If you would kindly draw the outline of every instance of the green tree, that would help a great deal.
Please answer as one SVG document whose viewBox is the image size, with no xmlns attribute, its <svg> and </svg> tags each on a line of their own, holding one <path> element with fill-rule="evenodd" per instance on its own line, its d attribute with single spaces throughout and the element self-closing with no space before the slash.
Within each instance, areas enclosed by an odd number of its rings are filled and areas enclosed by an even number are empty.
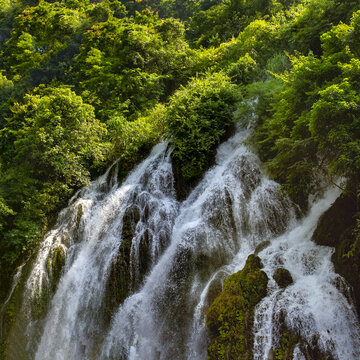
<svg viewBox="0 0 360 360">
<path fill-rule="evenodd" d="M 110 19 L 106 22 L 95 25 L 87 32 L 79 55 L 76 60 L 74 71 L 86 98 L 94 104 L 99 112 L 101 118 L 105 119 L 116 112 L 134 118 L 139 115 L 141 111 L 153 107 L 159 99 L 164 98 L 173 88 L 179 79 L 175 79 L 175 74 L 180 74 L 183 67 L 183 54 L 187 46 L 183 38 L 184 29 L 180 22 L 173 19 L 161 20 L 153 13 L 147 11 L 138 15 L 133 19 Z"/>
<path fill-rule="evenodd" d="M 3 47 L 4 55 L 1 61 L 3 67 L 11 76 L 29 76 L 33 70 L 37 70 L 45 66 L 46 63 L 50 61 L 53 56 L 65 50 L 69 45 L 73 36 L 80 30 L 84 23 L 87 16 L 84 9 L 75 9 L 67 6 L 67 3 L 61 3 L 57 2 L 51 3 L 42 0 L 37 6 L 27 7 L 15 17 L 13 27 L 10 38 L 6 41 Z"/>
<path fill-rule="evenodd" d="M 95 119 L 93 106 L 84 103 L 82 99 L 67 87 L 40 87 L 33 94 L 25 96 L 22 103 L 15 104 L 12 109 L 12 117 L 8 119 L 8 125 L 1 130 L 0 137 L 2 152 L 3 173 L 0 182 L 0 193 L 3 197 L 1 204 L 2 218 L 7 214 L 0 240 L 1 270 L 6 272 L 5 267 L 11 269 L 13 265 L 35 248 L 46 226 L 49 216 L 54 215 L 67 201 L 73 190 L 89 183 L 90 177 L 90 169 L 103 161 L 108 145 L 102 140 L 106 134 L 106 126 Z"/>
<path fill-rule="evenodd" d="M 360 12 L 356 12 L 349 25 L 339 24 L 321 36 L 323 55 L 319 58 L 313 55 L 291 57 L 293 67 L 291 71 L 280 76 L 284 84 L 283 89 L 273 99 L 273 115 L 257 130 L 260 153 L 268 162 L 269 169 L 296 201 L 306 208 L 307 195 L 315 191 L 324 179 L 331 180 L 337 177 L 345 177 L 356 199 L 356 189 L 359 185 L 360 155 L 360 131 L 358 102 L 360 64 L 357 53 L 358 49 L 354 36 L 360 19 Z"/>
<path fill-rule="evenodd" d="M 197 180 L 204 170 L 206 170 L 212 161 L 212 157 L 217 146 L 226 135 L 227 131 L 235 121 L 234 115 L 235 105 L 239 98 L 239 94 L 235 87 L 227 76 L 222 73 L 213 73 L 201 78 L 195 78 L 185 87 L 178 90 L 171 99 L 166 112 L 166 121 L 169 131 L 169 135 L 174 149 L 172 156 L 175 165 L 179 170 L 181 176 L 186 182 L 191 183 Z"/>
<path fill-rule="evenodd" d="M 9 119 L 7 128 L 3 130 L 15 141 L 11 146 L 12 154 L 7 159 L 9 166 L 29 167 L 29 174 L 35 177 L 39 176 L 49 178 L 54 177 L 72 186 L 81 186 L 87 183 L 89 178 L 89 172 L 85 169 L 92 163 L 103 160 L 104 156 L 104 148 L 101 139 L 106 133 L 106 128 L 95 119 L 93 106 L 84 103 L 82 99 L 67 87 L 50 87 L 46 88 L 40 88 L 32 95 L 26 95 L 22 103 L 15 104 L 12 110 L 13 116 Z"/>
</svg>

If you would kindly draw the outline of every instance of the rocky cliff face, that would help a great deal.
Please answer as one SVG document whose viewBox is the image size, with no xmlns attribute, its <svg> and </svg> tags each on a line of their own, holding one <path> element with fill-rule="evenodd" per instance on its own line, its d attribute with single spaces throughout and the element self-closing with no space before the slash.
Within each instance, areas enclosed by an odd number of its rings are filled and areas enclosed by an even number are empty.
<svg viewBox="0 0 360 360">
<path fill-rule="evenodd" d="M 322 216 L 319 221 L 313 236 L 314 241 L 318 244 L 334 247 L 335 251 L 332 257 L 333 262 L 335 267 L 335 271 L 345 278 L 352 288 L 352 294 L 357 308 L 358 316 L 360 315 L 360 245 L 359 241 L 360 235 L 357 231 L 357 219 L 359 222 L 359 211 L 357 203 L 351 195 L 341 195 Z"/>
</svg>

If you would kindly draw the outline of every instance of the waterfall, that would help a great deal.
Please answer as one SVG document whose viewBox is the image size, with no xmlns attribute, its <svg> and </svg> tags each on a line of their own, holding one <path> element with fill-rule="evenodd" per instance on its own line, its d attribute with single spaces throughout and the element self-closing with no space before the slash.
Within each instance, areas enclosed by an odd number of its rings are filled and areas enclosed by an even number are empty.
<svg viewBox="0 0 360 360">
<path fill-rule="evenodd" d="M 341 277 L 334 272 L 331 260 L 333 249 L 323 246 L 317 246 L 310 240 L 321 214 L 335 201 L 339 194 L 339 189 L 331 189 L 325 194 L 324 198 L 314 203 L 307 217 L 280 236 L 272 240 L 270 245 L 258 254 L 263 261 L 265 271 L 270 277 L 278 267 L 284 267 L 289 270 L 294 280 L 293 284 L 285 289 L 279 289 L 274 280 L 270 281 L 269 288 L 269 294 L 258 306 L 256 310 L 254 330 L 255 334 L 254 359 L 258 360 L 266 359 L 271 348 L 279 344 L 279 336 L 278 329 L 280 325 L 280 321 L 284 321 L 288 328 L 299 334 L 310 343 L 314 343 L 326 354 L 331 354 L 332 358 L 347 360 L 360 358 L 360 349 L 359 326 L 354 309 L 349 301 L 350 296 L 348 287 Z M 299 348 L 295 348 L 293 356 L 297 359 L 305 359 Z M 284 319 L 280 320 L 281 315 Z"/>
<path fill-rule="evenodd" d="M 314 343 L 324 354 L 331 354 L 334 359 L 349 360 L 360 358 L 359 325 L 346 283 L 334 270 L 331 262 L 332 248 L 314 245 L 311 238 L 319 218 L 339 195 L 338 190 L 330 189 L 322 198 L 314 202 L 308 215 L 300 220 L 296 218 L 296 209 L 287 197 L 282 194 L 278 185 L 264 174 L 259 159 L 243 142 L 249 137 L 249 129 L 238 129 L 235 135 L 218 148 L 215 164 L 181 204 L 175 198 L 170 152 L 167 143 L 157 145 L 149 156 L 120 185 L 116 163 L 90 186 L 78 192 L 60 215 L 56 226 L 44 239 L 26 283 L 23 310 L 27 315 L 27 358 L 39 360 L 132 359 L 146 360 L 165 359 L 206 359 L 208 335 L 205 325 L 205 311 L 222 289 L 222 283 L 227 276 L 242 269 L 249 254 L 256 252 L 261 259 L 269 279 L 267 296 L 256 306 L 254 322 L 254 359 L 273 359 L 272 349 L 280 345 L 280 326 L 284 325 L 309 343 Z M 272 277 L 277 268 L 287 268 L 294 282 L 284 289 L 280 288 Z M 292 358 L 299 360 L 306 359 L 301 344 L 296 344 Z"/>
<path fill-rule="evenodd" d="M 174 195 L 172 169 L 167 144 L 159 144 L 153 151 L 148 158 L 134 170 L 123 184 L 119 187 L 117 176 L 118 171 L 115 165 L 89 187 L 80 192 L 71 200 L 69 208 L 60 214 L 58 225 L 48 235 L 43 243 L 32 271 L 27 282 L 26 297 L 31 300 L 26 303 L 30 304 L 41 294 L 50 286 L 48 263 L 52 252 L 60 246 L 65 248 L 66 258 L 63 273 L 51 302 L 45 322 L 42 326 L 40 344 L 35 343 L 39 331 L 32 321 L 28 327 L 27 334 L 32 341 L 28 350 L 38 349 L 30 358 L 41 359 L 83 359 L 91 357 L 106 330 L 109 314 L 127 294 L 135 291 L 168 244 L 173 223 L 179 208 Z"/>
<path fill-rule="evenodd" d="M 253 252 L 256 246 L 282 232 L 293 222 L 295 217 L 288 199 L 279 200 L 279 186 L 265 177 L 261 171 L 258 159 L 242 144 L 248 135 L 248 131 L 241 131 L 219 148 L 215 166 L 207 173 L 202 181 L 181 206 L 172 233 L 171 243 L 148 277 L 141 291 L 128 298 L 115 315 L 112 326 L 106 338 L 102 353 L 102 359 L 117 359 L 120 353 L 124 358 L 141 359 L 161 359 L 206 358 L 206 334 L 204 330 L 204 313 L 200 310 L 209 304 L 209 287 L 220 287 L 224 278 L 244 265 L 247 255 Z"/>
</svg>

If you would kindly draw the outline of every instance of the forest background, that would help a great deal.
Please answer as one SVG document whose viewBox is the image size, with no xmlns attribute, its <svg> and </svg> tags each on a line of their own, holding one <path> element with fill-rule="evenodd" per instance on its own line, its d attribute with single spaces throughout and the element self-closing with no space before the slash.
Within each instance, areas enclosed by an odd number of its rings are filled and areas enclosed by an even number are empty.
<svg viewBox="0 0 360 360">
<path fill-rule="evenodd" d="M 283 189 L 299 207 L 299 214 L 307 210 L 309 196 L 318 196 L 329 183 L 341 187 L 343 194 L 337 217 L 343 227 L 332 245 L 337 247 L 338 267 L 345 263 L 348 278 L 360 271 L 360 12 L 360 2 L 341 0 L 148 0 L 59 1 L 0 0 L 0 299 L 5 299 L 14 270 L 35 253 L 44 234 L 54 223 L 57 215 L 77 189 L 86 185 L 117 159 L 123 177 L 146 155 L 153 145 L 163 139 L 169 140 L 174 149 L 172 154 L 178 198 L 182 200 L 212 162 L 216 146 L 231 134 L 235 123 L 250 124 L 255 128 L 249 144 L 257 151 L 271 177 L 282 184 Z"/>
</svg>

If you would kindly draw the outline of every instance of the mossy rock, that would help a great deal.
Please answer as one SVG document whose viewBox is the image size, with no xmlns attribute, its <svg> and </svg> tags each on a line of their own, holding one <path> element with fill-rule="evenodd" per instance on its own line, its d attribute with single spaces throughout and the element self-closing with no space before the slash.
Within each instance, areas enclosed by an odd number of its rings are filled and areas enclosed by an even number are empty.
<svg viewBox="0 0 360 360">
<path fill-rule="evenodd" d="M 293 283 L 293 279 L 290 273 L 287 269 L 283 268 L 278 268 L 273 275 L 273 277 L 276 282 L 281 288 L 285 288 Z"/>
<path fill-rule="evenodd" d="M 131 243 L 133 238 L 135 234 L 136 225 L 140 219 L 140 211 L 139 209 L 136 205 L 132 205 L 127 208 L 123 217 L 122 238 L 122 243 L 127 245 L 125 246 L 130 247 L 131 247 Z"/>
<path fill-rule="evenodd" d="M 59 282 L 62 272 L 64 266 L 66 261 L 66 251 L 64 246 L 60 245 L 55 248 L 55 249 L 51 251 L 47 260 L 46 267 L 49 276 L 50 282 L 50 287 L 52 292 L 55 292 Z"/>
<path fill-rule="evenodd" d="M 302 337 L 298 330 L 289 328 L 286 323 L 285 319 L 286 315 L 285 311 L 281 311 L 278 320 L 276 333 L 278 334 L 279 338 L 275 339 L 273 347 L 268 354 L 268 358 L 274 360 L 294 360 L 294 351 L 297 345 L 303 355 L 305 360 L 335 360 L 331 353 L 322 351 L 319 346 L 319 339 L 317 336 L 313 336 L 310 341 Z"/>
<path fill-rule="evenodd" d="M 0 326 L 0 359 L 5 359 L 5 352 L 7 345 L 7 337 L 16 316 L 16 312 L 20 309 L 21 305 L 21 293 L 23 290 L 24 280 L 22 275 L 13 292 L 12 296 L 9 302 L 5 305 L 1 304 L 0 321 L 1 321 Z"/>
<path fill-rule="evenodd" d="M 291 331 L 287 327 L 283 328 L 281 338 L 278 346 L 271 350 L 271 358 L 275 360 L 293 360 L 295 347 L 298 345 L 305 359 L 306 360 L 334 360 L 334 358 L 331 354 L 322 352 L 318 346 L 316 342 L 317 338 L 314 338 L 311 344 L 310 344 L 305 341 L 298 335 Z"/>
<path fill-rule="evenodd" d="M 73 229 L 72 230 L 72 238 L 75 243 L 77 243 L 81 241 L 81 220 L 83 216 L 83 205 L 81 204 L 80 203 L 77 207 L 76 212 L 75 225 Z"/>
<path fill-rule="evenodd" d="M 255 306 L 266 296 L 268 279 L 266 273 L 260 270 L 262 266 L 260 258 L 254 255 L 250 255 L 247 260 L 244 268 L 240 271 L 230 276 L 225 280 L 222 293 L 213 301 L 206 314 L 206 325 L 210 332 L 211 341 L 208 347 L 208 359 L 236 359 L 245 360 L 252 359 L 253 340 L 253 335 L 252 330 Z"/>
<path fill-rule="evenodd" d="M 13 338 L 16 337 L 17 343 L 15 344 L 17 349 L 21 344 L 26 345 L 22 342 L 26 338 L 25 331 L 27 323 L 22 322 L 19 318 L 23 318 L 25 312 L 21 311 L 23 303 L 23 298 L 26 281 L 32 268 L 32 263 L 29 261 L 28 263 L 23 265 L 24 266 L 15 288 L 10 299 L 6 304 L 2 303 L 1 307 L 0 320 L 1 321 L 0 328 L 0 359 L 8 359 L 8 353 L 9 343 L 13 344 Z M 21 326 L 18 326 L 17 322 L 21 322 Z"/>
<path fill-rule="evenodd" d="M 314 231 L 313 238 L 318 245 L 323 245 L 335 247 L 339 245 L 339 241 L 346 229 L 353 228 L 356 222 L 354 216 L 357 210 L 355 201 L 349 196 L 341 195 L 321 217 L 318 222 L 316 230 Z"/>
<path fill-rule="evenodd" d="M 293 356 L 294 350 L 300 339 L 290 331 L 286 330 L 282 334 L 280 342 L 280 346 L 274 349 L 273 352 L 273 359 L 280 360 L 293 360 Z"/>
<path fill-rule="evenodd" d="M 232 197 L 227 189 L 225 189 L 224 192 L 219 194 L 217 192 L 211 200 L 209 207 L 211 210 L 208 217 L 208 223 L 212 225 L 216 229 L 222 229 L 226 228 L 231 229 L 236 229 L 235 221 L 232 209 L 233 203 Z"/>
<path fill-rule="evenodd" d="M 42 318 L 44 314 L 51 296 L 50 289 L 46 288 L 37 291 L 36 295 L 35 296 L 31 301 L 31 314 L 33 319 L 38 319 Z"/>
<path fill-rule="evenodd" d="M 114 312 L 130 293 L 130 280 L 131 282 L 129 271 L 127 271 L 128 264 L 130 255 L 130 249 L 126 254 L 126 249 L 121 248 L 116 257 L 112 261 L 110 267 L 109 274 L 108 278 L 106 282 L 104 295 L 103 300 L 103 304 L 104 318 L 105 322 L 110 322 Z"/>
<path fill-rule="evenodd" d="M 64 247 L 60 245 L 60 246 L 56 247 L 53 253 L 52 263 L 53 281 L 54 286 L 57 287 L 57 285 L 60 279 L 66 260 L 66 252 Z"/>
<path fill-rule="evenodd" d="M 151 266 L 152 259 L 151 254 L 151 235 L 150 235 L 148 230 L 145 230 L 143 234 L 140 239 L 139 248 L 139 270 L 138 268 L 139 273 L 139 275 L 137 280 L 135 276 L 134 279 L 138 282 L 133 284 L 133 287 L 136 288 L 143 279 L 144 277 L 148 272 Z"/>
<path fill-rule="evenodd" d="M 46 264 L 46 268 L 49 278 L 49 284 L 44 286 L 38 290 L 34 299 L 32 299 L 31 309 L 33 318 L 38 319 L 42 317 L 47 307 L 49 301 L 51 297 L 55 292 L 57 288 L 65 265 L 66 259 L 66 249 L 63 245 L 59 245 L 54 249 L 50 251 Z"/>
</svg>

